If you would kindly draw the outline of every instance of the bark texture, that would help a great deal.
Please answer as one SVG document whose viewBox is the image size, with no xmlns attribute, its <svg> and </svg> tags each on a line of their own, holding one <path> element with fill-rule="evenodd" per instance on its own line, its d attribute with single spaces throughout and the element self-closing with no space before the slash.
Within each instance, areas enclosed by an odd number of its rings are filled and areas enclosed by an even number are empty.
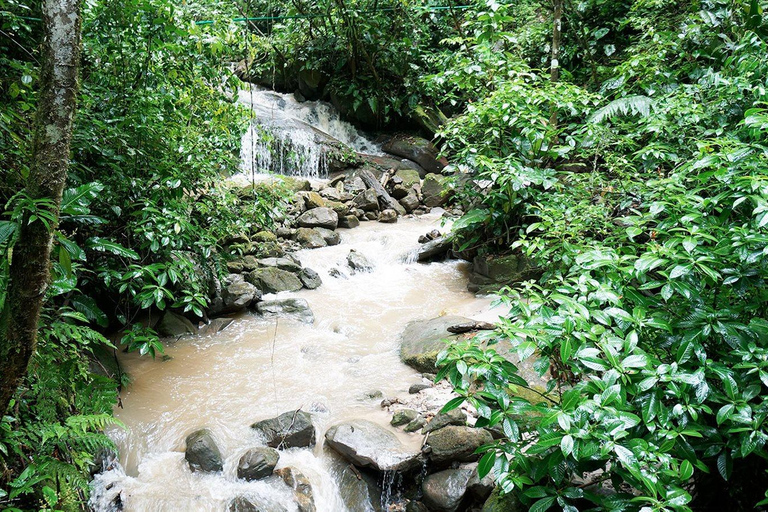
<svg viewBox="0 0 768 512">
<path fill-rule="evenodd" d="M 44 0 L 42 5 L 44 29 L 43 57 L 40 79 L 41 86 L 32 149 L 32 160 L 25 192 L 32 200 L 46 199 L 54 203 L 53 212 L 57 220 L 68 168 L 73 119 L 76 107 L 81 29 L 80 0 Z M 38 219 L 30 223 L 30 212 L 26 211 L 11 261 L 7 304 L 9 310 L 0 342 L 0 416 L 6 411 L 9 403 L 24 376 L 36 347 L 38 322 L 50 275 L 50 255 L 55 222 L 47 225 Z"/>
<path fill-rule="evenodd" d="M 553 32 L 551 52 L 550 78 L 552 83 L 558 82 L 560 74 L 559 58 L 561 41 L 563 6 L 563 0 L 555 0 L 554 4 L 553 23 Z M 550 119 L 550 125 L 553 131 L 557 129 L 558 120 L 557 109 L 553 107 Z"/>
</svg>

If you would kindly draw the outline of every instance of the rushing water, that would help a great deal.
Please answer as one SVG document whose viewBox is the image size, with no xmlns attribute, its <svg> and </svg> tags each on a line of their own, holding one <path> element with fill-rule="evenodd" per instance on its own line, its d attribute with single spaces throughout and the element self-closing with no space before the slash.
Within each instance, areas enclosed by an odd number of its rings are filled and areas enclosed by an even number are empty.
<svg viewBox="0 0 768 512">
<path fill-rule="evenodd" d="M 122 393 L 123 409 L 116 409 L 116 415 L 128 428 L 110 432 L 119 447 L 122 467 L 96 477 L 94 507 L 104 511 L 109 497 L 121 493 L 127 511 L 223 511 L 232 498 L 244 494 L 293 507 L 287 487 L 272 480 L 245 482 L 235 478 L 237 460 L 246 450 L 261 444 L 250 424 L 296 408 L 313 411 L 319 443 L 314 449 L 292 449 L 281 452 L 279 467 L 295 466 L 311 480 L 318 512 L 342 512 L 346 510 L 335 481 L 343 465 L 333 451 L 322 444 L 325 429 L 343 419 L 365 418 L 387 425 L 391 417 L 380 408 L 379 399 L 365 398 L 371 391 L 381 391 L 384 396 L 404 395 L 410 385 L 420 381 L 420 375 L 399 361 L 399 335 L 408 321 L 446 314 L 459 314 L 492 321 L 496 318 L 488 298 L 478 298 L 467 291 L 466 263 L 454 261 L 425 264 L 414 263 L 408 256 L 418 246 L 417 235 L 440 226 L 437 213 L 418 218 L 403 218 L 396 224 L 364 223 L 357 229 L 342 232 L 342 245 L 299 252 L 303 265 L 318 271 L 324 282 L 320 289 L 280 294 L 306 298 L 317 317 L 313 326 L 285 319 L 266 320 L 247 313 L 219 334 L 182 340 L 167 345 L 168 362 L 123 354 L 123 364 L 135 382 Z M 191 473 L 183 455 L 185 436 L 202 427 L 211 428 L 226 459 L 222 474 Z M 373 272 L 352 274 L 345 261 L 350 249 L 356 249 L 374 264 Z M 419 443 L 421 436 L 396 432 L 404 443 Z M 328 276 L 334 266 L 347 274 L 347 278 Z"/>
<path fill-rule="evenodd" d="M 331 140 L 340 142 L 360 153 L 377 155 L 381 154 L 380 148 L 352 125 L 342 120 L 336 110 L 329 104 L 319 101 L 298 102 L 292 94 L 283 94 L 253 86 L 250 90 L 240 90 L 239 100 L 252 108 L 254 119 L 241 141 L 242 172 L 249 177 L 271 173 L 318 178 L 323 178 L 326 174 L 325 154 L 321 142 Z"/>
</svg>

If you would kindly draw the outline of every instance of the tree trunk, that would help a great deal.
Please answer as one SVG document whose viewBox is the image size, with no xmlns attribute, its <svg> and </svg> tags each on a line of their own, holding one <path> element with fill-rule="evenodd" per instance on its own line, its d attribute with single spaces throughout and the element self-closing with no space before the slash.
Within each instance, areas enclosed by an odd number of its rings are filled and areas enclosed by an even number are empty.
<svg viewBox="0 0 768 512">
<path fill-rule="evenodd" d="M 49 208 L 57 221 L 46 224 L 38 218 L 30 223 L 31 211 L 24 212 L 18 239 L 13 250 L 7 299 L 9 309 L 0 350 L 0 416 L 6 411 L 9 403 L 26 372 L 30 359 L 35 352 L 39 317 L 50 276 L 49 268 L 53 233 L 56 228 L 63 188 L 66 180 L 72 134 L 72 125 L 76 104 L 81 32 L 80 0 L 44 0 L 42 5 L 44 29 L 43 60 L 40 76 L 40 92 L 33 138 L 31 167 L 25 190 L 26 195 L 33 200 L 47 200 L 55 206 L 39 203 L 41 208 Z"/>
<path fill-rule="evenodd" d="M 553 31 L 551 57 L 550 78 L 552 83 L 556 83 L 559 79 L 560 70 L 559 59 L 561 36 L 562 23 L 563 5 L 563 0 L 555 0 L 554 6 L 553 25 Z M 550 125 L 552 130 L 557 130 L 557 110 L 553 107 L 550 120 Z"/>
</svg>

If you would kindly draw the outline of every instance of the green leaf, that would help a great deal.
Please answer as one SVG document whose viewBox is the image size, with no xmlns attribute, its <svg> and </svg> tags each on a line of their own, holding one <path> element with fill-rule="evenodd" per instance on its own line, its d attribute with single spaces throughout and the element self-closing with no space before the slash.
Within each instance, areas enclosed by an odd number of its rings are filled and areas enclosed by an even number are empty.
<svg viewBox="0 0 768 512">
<path fill-rule="evenodd" d="M 562 453 L 566 456 L 570 455 L 573 451 L 574 445 L 574 440 L 571 435 L 567 435 L 562 438 L 560 445 Z"/>
<path fill-rule="evenodd" d="M 496 458 L 496 454 L 493 450 L 489 450 L 481 458 L 478 464 L 478 476 L 481 480 L 490 473 L 494 466 Z"/>
<path fill-rule="evenodd" d="M 679 472 L 680 474 L 680 479 L 684 482 L 691 478 L 693 474 L 694 470 L 693 466 L 690 461 L 685 460 L 681 463 Z"/>
<path fill-rule="evenodd" d="M 554 503 L 556 499 L 555 497 L 547 497 L 541 499 L 537 501 L 529 508 L 529 512 L 544 512 L 550 508 Z"/>
<path fill-rule="evenodd" d="M 443 407 L 440 411 L 441 413 L 445 413 L 457 408 L 463 404 L 466 398 L 461 396 L 452 399 L 448 402 Z"/>
</svg>

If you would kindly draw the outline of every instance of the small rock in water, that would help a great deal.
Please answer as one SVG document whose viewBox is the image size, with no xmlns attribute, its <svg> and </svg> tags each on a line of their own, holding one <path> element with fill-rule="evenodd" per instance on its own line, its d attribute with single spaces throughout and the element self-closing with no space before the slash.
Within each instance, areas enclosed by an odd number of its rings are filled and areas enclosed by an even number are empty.
<svg viewBox="0 0 768 512">
<path fill-rule="evenodd" d="M 338 227 L 341 228 L 351 229 L 359 226 L 360 222 L 358 218 L 354 215 L 348 215 L 339 218 L 339 223 Z"/>
<path fill-rule="evenodd" d="M 293 467 L 285 467 L 275 472 L 282 478 L 286 485 L 292 488 L 294 492 L 294 499 L 299 512 L 315 512 L 316 508 L 313 494 L 313 490 L 309 481 L 304 474 Z"/>
<path fill-rule="evenodd" d="M 249 450 L 240 458 L 237 469 L 237 474 L 238 478 L 250 481 L 259 480 L 272 475 L 273 471 L 279 460 L 279 453 L 273 448 L 260 447 Z"/>
<path fill-rule="evenodd" d="M 391 209 L 386 209 L 381 212 L 378 217 L 378 221 L 382 223 L 397 223 L 397 212 Z"/>
<path fill-rule="evenodd" d="M 408 390 L 409 394 L 416 394 L 425 389 L 427 389 L 433 387 L 431 384 L 423 383 L 418 383 L 410 386 Z"/>
<path fill-rule="evenodd" d="M 197 471 L 214 472 L 223 470 L 223 461 L 221 453 L 209 429 L 201 429 L 187 436 L 186 443 L 185 458 L 190 468 L 193 472 Z"/>
<path fill-rule="evenodd" d="M 373 266 L 365 256 L 352 249 L 347 257 L 347 261 L 349 266 L 354 270 L 358 271 L 365 272 L 372 270 Z"/>
<path fill-rule="evenodd" d="M 314 316 L 306 299 L 294 298 L 288 298 L 286 299 L 276 299 L 259 302 L 256 307 L 257 312 L 266 318 L 283 317 L 292 318 L 304 323 L 314 323 Z"/>
<path fill-rule="evenodd" d="M 301 410 L 285 412 L 278 417 L 260 421 L 250 426 L 259 432 L 264 436 L 267 446 L 274 448 L 310 447 L 314 446 L 316 433 L 312 423 L 310 414 Z"/>
<path fill-rule="evenodd" d="M 405 426 L 404 429 L 405 432 L 412 433 L 420 430 L 427 424 L 426 420 L 423 416 L 419 416 Z"/>
<path fill-rule="evenodd" d="M 304 268 L 298 275 L 299 279 L 302 283 L 307 289 L 315 289 L 322 285 L 322 281 L 318 273 L 313 270 L 309 268 Z"/>
<path fill-rule="evenodd" d="M 270 504 L 268 507 L 262 504 L 257 504 L 253 502 L 248 498 L 244 496 L 238 497 L 229 504 L 228 511 L 231 512 L 287 512 L 287 509 L 281 505 L 277 504 Z"/>
<path fill-rule="evenodd" d="M 421 462 L 421 454 L 407 449 L 392 432 L 368 420 L 359 419 L 338 424 L 328 429 L 325 436 L 328 445 L 344 456 L 356 465 L 371 467 L 379 471 L 407 471 L 419 466 Z"/>
<path fill-rule="evenodd" d="M 463 426 L 467 424 L 467 415 L 461 409 L 457 408 L 444 413 L 438 413 L 427 425 L 422 433 L 426 434 L 442 428 L 449 425 L 459 426 Z"/>
<path fill-rule="evenodd" d="M 343 272 L 337 268 L 333 266 L 328 272 L 331 277 L 337 278 L 348 279 L 348 276 Z"/>
<path fill-rule="evenodd" d="M 364 217 L 365 219 L 370 221 L 377 220 L 378 216 L 376 212 L 371 211 L 364 213 Z"/>
<path fill-rule="evenodd" d="M 382 391 L 378 390 L 372 390 L 365 393 L 364 394 L 364 399 L 373 400 L 383 398 L 383 394 Z"/>
<path fill-rule="evenodd" d="M 341 242 L 340 235 L 335 231 L 330 229 L 322 228 L 315 228 L 317 232 L 319 232 L 325 241 L 328 246 L 332 246 L 337 245 Z"/>
<path fill-rule="evenodd" d="M 393 426 L 398 427 L 409 423 L 416 419 L 418 412 L 412 409 L 402 409 L 394 413 L 390 423 Z"/>
</svg>

